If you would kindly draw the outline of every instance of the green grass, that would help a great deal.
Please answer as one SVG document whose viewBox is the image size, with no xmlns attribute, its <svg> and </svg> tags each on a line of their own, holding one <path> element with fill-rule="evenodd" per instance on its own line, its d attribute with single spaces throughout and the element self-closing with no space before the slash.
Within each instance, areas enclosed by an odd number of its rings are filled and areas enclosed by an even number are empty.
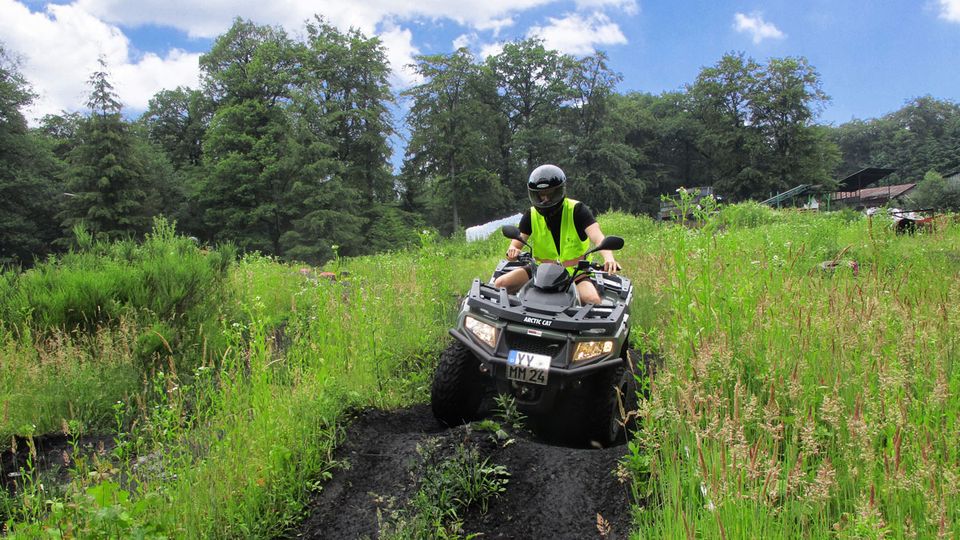
<svg viewBox="0 0 960 540">
<path fill-rule="evenodd" d="M 111 331 L 104 330 L 89 338 L 89 344 L 80 343 L 59 332 L 30 346 L 21 342 L 9 340 L 0 345 L 0 447 L 7 447 L 13 435 L 24 435 L 29 432 L 40 434 L 60 431 L 63 419 L 76 421 L 92 430 L 109 428 L 113 417 L 112 406 L 117 400 L 137 393 L 140 389 L 138 368 L 129 360 L 135 338 L 122 324 L 118 329 Z"/>
<path fill-rule="evenodd" d="M 648 399 L 641 400 L 641 430 L 624 460 L 639 502 L 635 537 L 785 538 L 954 537 L 960 534 L 960 454 L 957 448 L 960 377 L 957 364 L 960 230 L 946 221 L 935 233 L 899 237 L 887 223 L 847 213 L 806 214 L 738 204 L 704 216 L 697 227 L 664 225 L 619 213 L 600 217 L 604 231 L 628 240 L 618 257 L 635 286 L 632 323 L 635 346 L 658 352 L 665 361 Z M 36 433 L 55 431 L 67 419 L 100 431 L 116 429 L 121 448 L 104 478 L 83 478 L 61 496 L 30 492 L 6 506 L 11 529 L 27 536 L 45 530 L 94 530 L 104 515 L 127 516 L 108 523 L 118 531 L 191 538 L 271 537 L 286 532 L 298 521 L 311 492 L 338 469 L 331 452 L 342 435 L 341 418 L 350 407 L 392 407 L 426 400 L 434 361 L 472 278 L 487 277 L 506 243 L 502 238 L 471 244 L 423 238 L 423 249 L 335 261 L 324 269 L 347 275 L 337 282 L 316 277 L 316 270 L 252 255 L 225 269 L 223 254 L 211 258 L 166 230 L 150 248 L 127 244 L 100 246 L 19 276 L 3 275 L 0 389 L 3 438 L 36 424 Z M 57 315 L 64 305 L 85 306 L 66 320 Z M 821 270 L 823 261 L 838 262 L 834 271 Z M 209 277 L 190 282 L 191 272 Z M 109 487 L 120 478 L 137 480 Z"/>
<path fill-rule="evenodd" d="M 786 215 L 777 223 L 741 230 L 665 230 L 672 259 L 667 265 L 670 282 L 660 289 L 673 306 L 660 338 L 667 364 L 650 400 L 642 403 L 643 431 L 628 460 L 637 474 L 637 492 L 648 496 L 649 504 L 640 514 L 639 537 L 844 537 L 955 537 L 958 533 L 958 449 L 951 441 L 958 432 L 957 306 L 958 230 L 950 225 L 934 234 L 898 238 L 887 223 L 863 219 L 849 222 L 844 215 Z M 858 272 L 844 266 L 830 273 L 819 270 L 819 262 L 840 258 L 858 262 Z"/>
</svg>

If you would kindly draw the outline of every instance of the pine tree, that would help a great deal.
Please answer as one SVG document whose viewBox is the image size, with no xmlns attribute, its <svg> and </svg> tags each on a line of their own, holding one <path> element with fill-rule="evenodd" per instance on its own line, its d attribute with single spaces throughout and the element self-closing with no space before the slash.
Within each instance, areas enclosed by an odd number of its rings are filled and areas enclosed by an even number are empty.
<svg viewBox="0 0 960 540">
<path fill-rule="evenodd" d="M 101 58 L 100 69 L 92 74 L 88 82 L 92 90 L 87 105 L 92 113 L 80 123 L 77 143 L 67 156 L 66 182 L 69 194 L 62 222 L 67 232 L 81 222 L 96 238 L 110 240 L 139 235 L 146 231 L 149 217 L 143 213 L 143 202 L 147 196 L 144 181 L 143 165 L 134 150 L 134 136 L 121 115 L 122 107 L 109 80 L 105 62 Z"/>
</svg>

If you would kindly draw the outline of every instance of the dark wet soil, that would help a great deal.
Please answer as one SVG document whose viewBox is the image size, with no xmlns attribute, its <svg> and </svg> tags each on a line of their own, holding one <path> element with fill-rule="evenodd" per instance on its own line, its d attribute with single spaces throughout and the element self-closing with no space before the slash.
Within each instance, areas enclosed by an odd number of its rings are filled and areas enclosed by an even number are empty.
<svg viewBox="0 0 960 540">
<path fill-rule="evenodd" d="M 485 514 L 473 506 L 462 513 L 464 534 L 480 534 L 479 538 L 525 539 L 541 538 L 560 539 L 627 538 L 630 528 L 630 498 L 628 485 L 619 481 L 615 474 L 618 462 L 627 450 L 623 446 L 605 449 L 570 448 L 548 444 L 523 431 L 509 433 L 510 444 L 470 425 L 447 429 L 439 425 L 425 404 L 394 411 L 371 410 L 358 413 L 346 430 L 345 440 L 334 456 L 349 467 L 337 470 L 311 504 L 306 518 L 292 538 L 343 539 L 378 538 L 383 522 L 396 510 L 405 508 L 418 488 L 418 479 L 423 470 L 422 454 L 417 451 L 417 445 L 429 444 L 448 449 L 447 456 L 460 444 L 473 446 L 493 463 L 505 466 L 510 475 L 505 492 L 491 502 Z M 598 513 L 609 527 L 605 537 L 598 530 Z"/>
<path fill-rule="evenodd" d="M 86 458 L 96 455 L 104 458 L 111 452 L 115 445 L 112 437 L 108 435 L 97 435 L 85 436 L 72 443 L 66 435 L 57 433 L 32 437 L 33 450 L 28 439 L 16 436 L 11 447 L 0 453 L 0 485 L 11 494 L 21 489 L 29 474 L 34 481 L 46 481 L 62 485 L 68 483 L 70 479 L 69 467 L 75 456 L 75 451 L 80 453 Z"/>
</svg>

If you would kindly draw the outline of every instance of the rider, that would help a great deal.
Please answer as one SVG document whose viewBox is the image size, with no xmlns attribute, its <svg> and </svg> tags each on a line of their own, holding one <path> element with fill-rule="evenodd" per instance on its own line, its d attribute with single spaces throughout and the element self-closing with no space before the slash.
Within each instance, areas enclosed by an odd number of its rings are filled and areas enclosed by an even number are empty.
<svg viewBox="0 0 960 540">
<path fill-rule="evenodd" d="M 524 213 L 519 224 L 521 236 L 532 248 L 539 261 L 560 261 L 571 271 L 589 248 L 589 244 L 599 245 L 605 237 L 589 208 L 583 203 L 566 197 L 566 177 L 563 171 L 555 165 L 546 164 L 538 167 L 530 174 L 528 181 L 528 194 L 533 206 Z M 509 292 L 514 293 L 533 276 L 533 265 L 528 265 L 500 276 L 494 282 L 495 287 L 506 287 Z M 596 287 L 588 278 L 590 274 L 582 274 L 575 279 L 582 304 L 600 304 L 601 300 Z M 615 274 L 620 268 L 610 250 L 601 250 L 604 261 L 604 271 Z M 505 256 L 510 261 L 516 260 L 524 244 L 512 239 Z"/>
</svg>

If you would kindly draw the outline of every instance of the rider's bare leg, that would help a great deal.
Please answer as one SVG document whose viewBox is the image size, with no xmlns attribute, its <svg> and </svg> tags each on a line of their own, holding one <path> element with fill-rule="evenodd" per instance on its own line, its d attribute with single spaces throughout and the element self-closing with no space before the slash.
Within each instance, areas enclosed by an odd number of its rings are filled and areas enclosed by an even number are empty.
<svg viewBox="0 0 960 540">
<path fill-rule="evenodd" d="M 517 292 L 529 279 L 529 274 L 525 268 L 518 268 L 500 276 L 494 282 L 494 287 L 498 288 L 503 287 L 507 288 L 508 293 L 513 294 Z"/>
<path fill-rule="evenodd" d="M 598 305 L 601 303 L 601 299 L 597 289 L 593 282 L 587 278 L 577 283 L 577 288 L 579 296 L 580 296 L 581 304 L 591 304 Z"/>
</svg>

